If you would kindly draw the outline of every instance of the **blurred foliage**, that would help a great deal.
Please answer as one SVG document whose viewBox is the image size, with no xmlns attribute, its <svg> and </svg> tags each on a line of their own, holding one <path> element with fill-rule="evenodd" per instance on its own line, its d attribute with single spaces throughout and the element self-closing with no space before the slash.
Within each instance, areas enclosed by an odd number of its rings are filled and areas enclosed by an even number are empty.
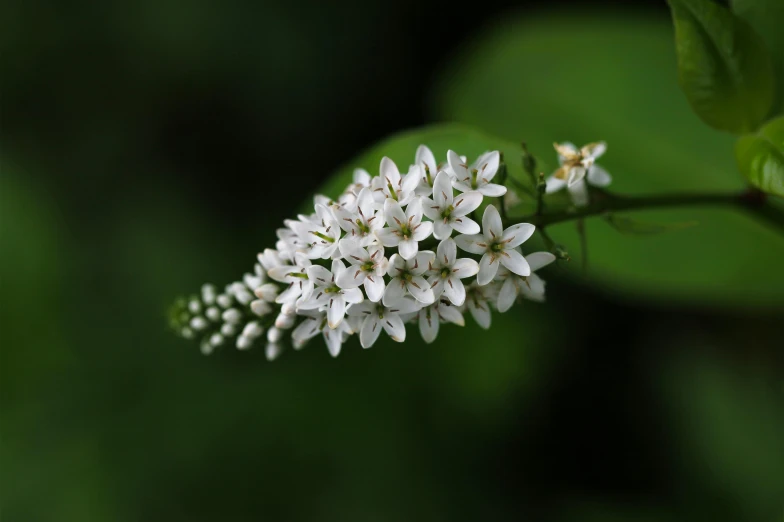
<svg viewBox="0 0 784 522">
<path fill-rule="evenodd" d="M 768 123 L 760 129 L 759 133 L 741 137 L 736 144 L 735 151 L 739 169 L 751 184 L 770 194 L 784 197 L 784 115 Z"/>
<path fill-rule="evenodd" d="M 632 194 L 652 194 L 679 191 L 709 191 L 742 190 L 743 180 L 735 168 L 732 139 L 705 127 L 692 113 L 677 86 L 672 27 L 663 19 L 585 15 L 512 19 L 478 37 L 474 45 L 444 68 L 441 81 L 433 91 L 436 116 L 470 124 L 513 141 L 525 140 L 532 152 L 546 158 L 555 140 L 585 143 L 601 139 L 609 142 L 608 152 L 599 161 L 613 176 L 612 190 Z M 590 246 L 590 282 L 630 295 L 722 305 L 780 305 L 784 296 L 784 277 L 780 277 L 780 261 L 784 255 L 784 243 L 778 235 L 736 211 L 690 208 L 639 212 L 634 217 L 650 222 L 699 222 L 700 226 L 679 232 L 631 240 L 595 218 L 586 225 Z M 576 253 L 579 242 L 573 223 L 553 226 L 550 235 Z"/>
<path fill-rule="evenodd" d="M 675 252 L 697 283 L 658 306 L 627 300 L 574 284 L 561 265 L 546 270 L 548 304 L 525 303 L 493 319 L 493 329 L 447 327 L 432 346 L 422 343 L 415 328 L 404 345 L 383 341 L 366 351 L 353 341 L 335 361 L 318 341 L 269 365 L 260 351 L 223 350 L 208 358 L 166 331 L 165 309 L 174 296 L 194 290 L 206 280 L 225 284 L 252 266 L 254 253 L 274 241 L 274 227 L 356 149 L 400 126 L 422 123 L 403 109 L 417 103 L 436 58 L 446 54 L 429 35 L 445 6 L 404 3 L 396 11 L 368 2 L 347 6 L 231 2 L 200 6 L 178 3 L 40 5 L 14 2 L 3 19 L 3 117 L 0 168 L 0 415 L 0 497 L 3 521 L 398 520 L 654 520 L 779 521 L 768 511 L 781 475 L 775 466 L 780 404 L 769 388 L 782 391 L 781 314 L 754 310 L 718 313 L 677 301 L 679 294 L 696 301 L 739 292 L 733 281 L 746 279 L 745 301 L 774 302 L 778 282 L 761 289 L 755 270 L 741 272 L 700 234 L 709 254 L 671 249 L 673 239 L 698 229 L 634 240 L 589 229 L 592 255 L 604 249 L 615 255 Z M 506 68 L 527 72 L 521 77 L 496 76 L 484 108 L 449 97 L 433 101 L 460 114 L 492 115 L 494 125 L 467 140 L 462 126 L 434 126 L 424 132 L 439 154 L 454 143 L 471 156 L 503 136 L 510 166 L 520 137 L 542 156 L 554 139 L 610 140 L 607 165 L 620 189 L 637 192 L 674 187 L 736 189 L 741 177 L 732 172 L 731 142 L 702 130 L 674 86 L 674 54 L 662 24 L 621 17 L 575 23 L 557 13 L 523 26 L 487 19 L 486 37 L 529 35 L 542 57 L 534 64 L 523 54 L 498 55 Z M 724 255 L 744 249 L 763 266 L 759 245 L 780 253 L 756 224 L 742 222 L 750 236 L 726 235 Z M 417 135 L 403 134 L 387 144 L 401 167 L 412 161 Z M 719 227 L 723 213 L 653 213 L 653 222 L 698 220 Z M 501 117 L 513 92 L 534 102 L 520 119 Z M 639 296 L 641 281 L 626 267 L 606 285 L 617 295 L 628 282 Z M 340 172 L 362 166 L 375 171 L 381 149 L 373 148 Z M 461 15 L 447 24 L 463 35 L 476 22 Z M 293 172 L 291 158 L 311 160 L 313 167 Z M 589 87 L 585 101 L 571 97 L 575 83 Z M 678 341 L 691 331 L 716 333 Z M 566 62 L 579 74 L 576 82 L 562 67 Z M 656 82 L 632 83 L 640 73 Z M 681 357 L 703 348 L 697 359 Z"/>
<path fill-rule="evenodd" d="M 755 131 L 770 113 L 775 95 L 775 80 L 771 56 L 763 39 L 741 18 L 733 14 L 729 9 L 710 0 L 669 0 L 672 12 L 676 35 L 675 44 L 678 62 L 680 84 L 695 113 L 707 124 L 717 129 L 742 134 Z"/>
</svg>

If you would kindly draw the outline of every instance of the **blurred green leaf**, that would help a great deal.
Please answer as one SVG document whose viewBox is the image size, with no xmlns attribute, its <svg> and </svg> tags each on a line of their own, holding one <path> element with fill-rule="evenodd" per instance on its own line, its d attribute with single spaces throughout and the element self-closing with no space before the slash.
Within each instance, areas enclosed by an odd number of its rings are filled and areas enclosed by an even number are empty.
<svg viewBox="0 0 784 522">
<path fill-rule="evenodd" d="M 664 232 L 680 230 L 698 225 L 696 221 L 676 223 L 653 223 L 640 221 L 630 217 L 616 214 L 609 214 L 604 217 L 608 224 L 621 233 L 632 235 L 647 235 L 656 234 Z"/>
<path fill-rule="evenodd" d="M 753 131 L 764 121 L 772 106 L 775 89 L 772 62 L 764 42 L 745 21 L 737 17 L 728 9 L 709 0 L 669 0 L 676 32 L 676 50 L 678 58 L 680 85 L 696 113 L 709 125 L 717 129 L 739 134 Z"/>
<path fill-rule="evenodd" d="M 784 197 L 784 117 L 780 117 L 764 126 L 757 135 L 742 136 L 736 143 L 735 151 L 738 168 L 751 184 L 768 193 Z"/>
<path fill-rule="evenodd" d="M 598 160 L 614 177 L 610 190 L 639 196 L 684 191 L 742 191 L 746 185 L 734 166 L 733 137 L 710 130 L 695 117 L 678 88 L 672 42 L 672 25 L 665 19 L 604 14 L 559 16 L 513 19 L 484 33 L 464 48 L 469 51 L 448 64 L 434 91 L 434 116 L 470 124 L 515 143 L 524 139 L 533 153 L 541 155 L 552 151 L 552 142 L 569 140 L 579 144 L 605 139 L 609 145 L 608 152 Z M 784 299 L 784 279 L 771 280 L 768 274 L 778 270 L 784 254 L 784 240 L 739 211 L 715 208 L 686 208 L 636 212 L 635 219 L 656 222 L 698 221 L 700 226 L 675 234 L 652 235 L 644 241 L 631 241 L 599 220 L 586 220 L 587 235 L 591 250 L 590 277 L 582 280 L 631 295 L 718 305 L 779 305 Z M 548 228 L 554 240 L 574 251 L 579 243 L 573 222 Z M 575 52 L 590 59 L 572 60 Z M 565 266 L 579 272 L 574 262 Z"/>
<path fill-rule="evenodd" d="M 784 3 L 780 0 L 730 0 L 732 10 L 739 16 L 748 22 L 751 26 L 762 38 L 766 43 L 774 65 L 776 80 L 776 97 L 771 114 L 776 115 L 784 113 L 784 30 L 782 30 L 782 22 L 784 18 Z"/>
</svg>

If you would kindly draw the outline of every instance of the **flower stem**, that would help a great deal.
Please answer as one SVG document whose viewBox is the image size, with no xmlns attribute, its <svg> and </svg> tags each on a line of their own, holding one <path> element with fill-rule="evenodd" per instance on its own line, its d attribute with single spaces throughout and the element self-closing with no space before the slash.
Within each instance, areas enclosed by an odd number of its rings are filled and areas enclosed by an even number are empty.
<svg viewBox="0 0 784 522">
<path fill-rule="evenodd" d="M 768 200 L 767 195 L 755 189 L 751 189 L 737 193 L 689 193 L 652 196 L 625 196 L 614 194 L 598 189 L 593 189 L 591 193 L 591 203 L 585 207 L 552 213 L 522 215 L 510 217 L 542 227 L 568 221 L 578 220 L 611 212 L 630 211 L 685 206 L 726 206 L 742 209 L 784 234 L 784 209 L 775 206 Z"/>
</svg>

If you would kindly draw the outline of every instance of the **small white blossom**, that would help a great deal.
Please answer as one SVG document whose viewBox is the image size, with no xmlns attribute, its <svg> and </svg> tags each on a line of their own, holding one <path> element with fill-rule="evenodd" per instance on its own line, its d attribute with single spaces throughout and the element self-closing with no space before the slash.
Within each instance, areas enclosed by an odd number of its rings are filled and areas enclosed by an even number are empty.
<svg viewBox="0 0 784 522">
<path fill-rule="evenodd" d="M 352 211 L 340 206 L 335 206 L 333 210 L 339 225 L 346 233 L 346 237 L 357 240 L 360 246 L 365 247 L 376 241 L 375 232 L 384 226 L 384 213 L 378 209 L 382 208 L 373 198 L 372 194 L 368 188 L 362 189 L 357 198 L 356 210 Z"/>
<path fill-rule="evenodd" d="M 375 233 L 380 243 L 386 247 L 397 247 L 400 255 L 405 259 L 412 259 L 418 252 L 419 242 L 430 236 L 433 229 L 433 222 L 422 222 L 423 213 L 421 197 L 417 197 L 408 205 L 405 214 L 398 202 L 388 198 L 384 204 L 384 215 L 388 227 L 378 230 Z"/>
<path fill-rule="evenodd" d="M 389 267 L 387 272 L 391 279 L 384 293 L 383 302 L 387 304 L 395 302 L 409 294 L 424 305 L 433 303 L 435 299 L 433 290 L 423 276 L 435 258 L 435 254 L 431 250 L 417 253 L 412 259 L 406 260 L 398 254 L 393 255 L 389 262 Z"/>
<path fill-rule="evenodd" d="M 379 245 L 371 246 L 367 249 L 360 247 L 354 240 L 342 239 L 340 245 L 341 253 L 345 259 L 349 261 L 350 265 L 336 281 L 340 288 L 355 288 L 363 284 L 369 301 L 377 302 L 382 298 L 385 288 L 384 276 L 388 268 L 389 263 L 384 254 L 384 248 Z"/>
<path fill-rule="evenodd" d="M 404 176 L 401 175 L 395 163 L 388 156 L 381 159 L 380 170 L 380 176 L 373 179 L 371 184 L 373 196 L 377 202 L 382 204 L 388 200 L 396 201 L 401 207 L 406 205 L 415 197 L 415 191 L 419 181 L 418 176 L 418 169 Z"/>
<path fill-rule="evenodd" d="M 507 192 L 506 186 L 490 183 L 497 173 L 500 163 L 500 155 L 498 151 L 488 152 L 480 156 L 470 167 L 465 164 L 465 160 L 451 150 L 447 153 L 449 165 L 455 175 L 454 187 L 461 192 L 477 191 L 487 197 L 501 197 Z"/>
<path fill-rule="evenodd" d="M 450 237 L 453 229 L 462 234 L 477 234 L 480 230 L 480 226 L 467 215 L 478 208 L 482 201 L 483 197 L 479 191 L 468 191 L 454 198 L 452 183 L 446 172 L 440 172 L 436 177 L 432 192 L 433 199 L 425 198 L 422 202 L 424 214 L 433 221 L 433 234 L 436 239 L 444 239 Z"/>
<path fill-rule="evenodd" d="M 433 304 L 424 308 L 420 309 L 417 315 L 420 332 L 425 343 L 431 343 L 436 339 L 441 322 L 448 323 L 453 323 L 459 326 L 464 326 L 465 324 L 463 316 L 458 307 L 450 305 L 449 302 L 439 300 Z"/>
<path fill-rule="evenodd" d="M 325 312 L 307 311 L 300 315 L 305 315 L 305 320 L 301 323 L 293 330 L 292 335 L 293 340 L 301 347 L 310 339 L 321 332 L 330 354 L 335 357 L 340 353 L 342 345 L 346 338 L 353 333 L 347 321 L 342 321 L 337 328 L 333 329 L 329 327 L 327 315 Z"/>
<path fill-rule="evenodd" d="M 314 288 L 314 283 L 309 277 L 307 271 L 312 264 L 305 254 L 298 252 L 294 255 L 294 265 L 282 264 L 278 265 L 270 269 L 268 273 L 269 277 L 276 281 L 283 283 L 288 284 L 288 288 L 275 297 L 275 302 L 281 304 L 288 303 L 293 304 L 300 300 L 303 301 L 309 298 Z"/>
<path fill-rule="evenodd" d="M 489 291 L 488 286 L 480 286 L 475 282 L 467 287 L 467 293 L 465 305 L 478 325 L 485 329 L 489 329 L 491 324 L 491 316 L 490 303 L 492 296 L 488 295 Z"/>
<path fill-rule="evenodd" d="M 360 303 L 364 300 L 361 291 L 357 288 L 342 289 L 337 285 L 336 281 L 347 268 L 340 259 L 332 261 L 332 272 L 319 265 L 315 265 L 308 268 L 308 277 L 314 281 L 316 287 L 312 293 L 311 297 L 297 306 L 300 310 L 326 309 L 328 324 L 331 329 L 336 329 L 343 320 L 347 306 Z"/>
<path fill-rule="evenodd" d="M 414 167 L 419 169 L 418 174 L 419 182 L 414 194 L 421 196 L 429 196 L 433 191 L 434 182 L 439 171 L 435 157 L 430 149 L 424 145 L 420 145 L 416 150 Z"/>
<path fill-rule="evenodd" d="M 406 335 L 406 330 L 401 314 L 415 313 L 421 305 L 409 298 L 401 298 L 386 305 L 367 301 L 352 307 L 349 311 L 350 316 L 363 318 L 360 329 L 360 343 L 363 348 L 370 348 L 378 338 L 382 329 L 386 332 L 393 341 L 404 342 Z"/>
<path fill-rule="evenodd" d="M 586 206 L 589 202 L 588 185 L 603 187 L 610 185 L 612 179 L 609 173 L 594 161 L 606 152 L 606 143 L 599 142 L 586 145 L 579 149 L 570 142 L 553 144 L 559 155 L 560 168 L 551 176 L 547 180 L 546 193 L 554 193 L 566 187 L 575 206 Z"/>
<path fill-rule="evenodd" d="M 545 281 L 535 273 L 535 271 L 555 261 L 556 257 L 552 254 L 548 252 L 536 252 L 525 257 L 531 269 L 531 275 L 526 277 L 521 277 L 509 272 L 499 275 L 504 281 L 499 293 L 496 307 L 498 311 L 503 313 L 510 309 L 519 295 L 534 301 L 541 302 L 545 300 Z"/>
<path fill-rule="evenodd" d="M 532 236 L 535 230 L 534 225 L 523 223 L 513 225 L 504 230 L 500 216 L 496 208 L 490 204 L 485 210 L 483 217 L 483 233 L 474 235 L 460 235 L 455 238 L 457 245 L 463 250 L 476 254 L 483 254 L 479 264 L 479 271 L 477 275 L 477 281 L 479 285 L 486 285 L 495 277 L 500 263 L 512 272 L 522 276 L 530 276 L 530 268 L 522 254 L 516 248 Z"/>
<path fill-rule="evenodd" d="M 428 267 L 428 271 L 431 275 L 428 279 L 428 283 L 434 294 L 435 298 L 439 298 L 442 294 L 454 305 L 461 306 L 465 300 L 465 289 L 461 279 L 467 278 L 477 274 L 479 270 L 479 265 L 475 260 L 467 258 L 457 259 L 457 246 L 453 239 L 449 238 L 439 243 L 435 258 Z"/>
</svg>

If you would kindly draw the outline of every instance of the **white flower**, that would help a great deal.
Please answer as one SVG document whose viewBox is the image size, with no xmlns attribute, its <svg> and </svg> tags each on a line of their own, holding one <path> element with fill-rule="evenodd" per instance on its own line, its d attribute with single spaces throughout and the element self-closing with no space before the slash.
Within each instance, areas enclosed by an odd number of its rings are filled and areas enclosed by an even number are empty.
<svg viewBox="0 0 784 522">
<path fill-rule="evenodd" d="M 343 239 L 340 243 L 340 250 L 342 255 L 351 265 L 336 280 L 338 286 L 345 289 L 358 287 L 363 284 L 369 301 L 377 302 L 382 298 L 385 288 L 384 276 L 388 267 L 388 261 L 384 254 L 384 247 L 377 245 L 371 246 L 367 249 L 360 247 L 357 242 L 349 239 Z"/>
<path fill-rule="evenodd" d="M 392 278 L 384 293 L 383 300 L 384 304 L 396 302 L 408 293 L 418 301 L 426 305 L 433 303 L 435 299 L 434 293 L 430 286 L 423 276 L 436 256 L 431 250 L 417 253 L 412 259 L 406 260 L 397 254 L 393 255 L 389 262 L 388 275 Z"/>
<path fill-rule="evenodd" d="M 347 268 L 340 259 L 332 261 L 332 272 L 319 265 L 310 266 L 307 270 L 308 276 L 314 282 L 316 287 L 313 291 L 311 297 L 297 306 L 300 310 L 326 309 L 329 327 L 333 329 L 337 328 L 343 320 L 347 306 L 363 302 L 362 292 L 357 288 L 343 289 L 337 286 L 336 281 Z"/>
<path fill-rule="evenodd" d="M 553 193 L 566 187 L 575 206 L 586 206 L 589 202 L 587 184 L 599 187 L 604 187 L 610 184 L 612 179 L 609 173 L 594 161 L 606 151 L 606 142 L 599 142 L 586 145 L 579 149 L 571 143 L 567 142 L 553 145 L 559 154 L 559 163 L 561 167 L 551 176 L 547 180 L 546 193 Z"/>
<path fill-rule="evenodd" d="M 447 172 L 440 172 L 436 177 L 432 192 L 433 199 L 426 198 L 422 199 L 423 213 L 433 221 L 433 234 L 436 239 L 444 239 L 450 237 L 453 229 L 463 234 L 477 234 L 480 230 L 479 225 L 472 219 L 466 216 L 471 212 L 478 208 L 483 198 L 481 193 L 477 191 L 467 191 L 454 199 L 452 183 Z"/>
<path fill-rule="evenodd" d="M 457 306 L 452 306 L 448 302 L 439 300 L 432 305 L 421 309 L 418 313 L 418 320 L 421 336 L 426 343 L 432 343 L 437 336 L 441 322 L 458 324 L 460 327 L 465 325 L 463 316 Z"/>
<path fill-rule="evenodd" d="M 357 198 L 355 211 L 350 211 L 345 208 L 337 205 L 332 208 L 339 225 L 346 233 L 346 238 L 356 239 L 361 247 L 365 247 L 376 241 L 375 231 L 381 229 L 384 225 L 384 217 L 383 212 L 378 211 L 379 207 L 378 203 L 374 200 L 371 191 L 367 188 L 363 188 L 360 192 Z"/>
<path fill-rule="evenodd" d="M 356 208 L 359 194 L 363 188 L 370 188 L 371 182 L 371 176 L 365 169 L 355 169 L 353 173 L 353 183 L 347 187 L 343 194 L 339 195 L 338 202 L 342 207 L 351 212 L 356 211 Z"/>
<path fill-rule="evenodd" d="M 391 199 L 395 201 L 401 206 L 407 205 L 415 196 L 415 191 L 419 181 L 416 169 L 405 176 L 401 175 L 395 163 L 388 156 L 381 159 L 380 170 L 380 176 L 373 179 L 371 184 L 373 191 L 373 195 L 377 202 L 382 203 L 387 199 Z"/>
<path fill-rule="evenodd" d="M 527 277 L 520 277 L 515 274 L 508 272 L 504 274 L 499 274 L 504 281 L 498 296 L 497 305 L 498 311 L 503 313 L 510 309 L 519 295 L 534 301 L 541 302 L 545 301 L 545 281 L 534 272 L 539 269 L 555 261 L 556 257 L 552 254 L 548 252 L 536 252 L 525 257 L 531 269 L 531 275 Z"/>
<path fill-rule="evenodd" d="M 393 341 L 404 342 L 406 335 L 405 325 L 400 315 L 416 312 L 421 305 L 409 298 L 403 298 L 392 302 L 387 305 L 366 301 L 356 306 L 352 306 L 348 313 L 352 316 L 364 318 L 360 328 L 360 343 L 363 348 L 370 348 L 378 338 L 382 329 L 386 332 Z"/>
<path fill-rule="evenodd" d="M 454 172 L 456 177 L 454 183 L 454 187 L 461 192 L 466 192 L 474 190 L 478 191 L 484 195 L 490 197 L 499 197 L 504 195 L 507 191 L 506 186 L 490 183 L 497 173 L 500 162 L 500 155 L 498 151 L 488 152 L 480 156 L 470 167 L 466 165 L 464 160 L 453 151 L 449 149 L 448 154 L 448 159 L 449 165 Z"/>
<path fill-rule="evenodd" d="M 475 282 L 467 287 L 466 307 L 479 326 L 485 329 L 489 329 L 491 322 L 491 312 L 489 302 L 491 298 L 489 294 L 487 286 L 480 286 Z"/>
<path fill-rule="evenodd" d="M 327 206 L 319 204 L 315 206 L 316 212 L 315 219 L 301 216 L 299 220 L 289 220 L 285 223 L 295 232 L 301 244 L 296 245 L 297 249 L 305 253 L 308 258 L 313 259 L 319 258 L 330 259 L 338 250 L 338 242 L 341 236 L 341 229 L 335 216 Z"/>
<path fill-rule="evenodd" d="M 427 281 L 436 298 L 445 295 L 455 306 L 461 306 L 465 300 L 465 289 L 461 279 L 476 275 L 479 270 L 479 264 L 471 258 L 456 259 L 457 249 L 454 239 L 449 238 L 439 243 L 435 258 L 428 268 L 431 274 Z"/>
<path fill-rule="evenodd" d="M 279 282 L 289 284 L 288 288 L 281 293 L 275 298 L 275 302 L 280 304 L 285 303 L 295 303 L 298 299 L 305 300 L 309 298 L 314 288 L 314 284 L 307 274 L 307 270 L 312 264 L 305 254 L 297 252 L 294 256 L 295 265 L 277 265 L 268 271 L 269 278 Z"/>
<path fill-rule="evenodd" d="M 418 174 L 419 181 L 414 194 L 421 196 L 429 196 L 433 191 L 434 182 L 439 170 L 434 156 L 431 150 L 426 145 L 420 145 L 417 149 L 415 157 L 415 167 L 419 169 Z"/>
<path fill-rule="evenodd" d="M 304 343 L 321 332 L 325 342 L 331 355 L 335 357 L 340 353 L 342 345 L 346 338 L 353 333 L 347 321 L 343 321 L 334 329 L 329 327 L 327 315 L 323 312 L 308 311 L 301 314 L 305 316 L 305 320 L 296 327 L 292 333 L 292 338 L 298 348 L 304 345 Z"/>
<path fill-rule="evenodd" d="M 430 222 L 422 222 L 423 212 L 421 198 L 417 197 L 408 205 L 405 214 L 399 203 L 391 199 L 387 199 L 384 204 L 384 215 L 388 227 L 375 231 L 376 236 L 381 244 L 387 247 L 398 247 L 399 254 L 405 259 L 411 259 L 418 253 L 418 243 L 431 235 L 434 225 Z"/>
<path fill-rule="evenodd" d="M 483 217 L 483 234 L 467 235 L 460 235 L 455 238 L 456 243 L 461 249 L 476 254 L 483 254 L 479 264 L 479 271 L 477 275 L 477 284 L 484 285 L 490 283 L 497 273 L 499 262 L 512 272 L 522 276 L 530 276 L 530 268 L 524 257 L 516 248 L 531 237 L 535 229 L 534 225 L 523 223 L 513 225 L 503 230 L 500 216 L 495 206 L 489 205 L 485 210 Z"/>
</svg>

